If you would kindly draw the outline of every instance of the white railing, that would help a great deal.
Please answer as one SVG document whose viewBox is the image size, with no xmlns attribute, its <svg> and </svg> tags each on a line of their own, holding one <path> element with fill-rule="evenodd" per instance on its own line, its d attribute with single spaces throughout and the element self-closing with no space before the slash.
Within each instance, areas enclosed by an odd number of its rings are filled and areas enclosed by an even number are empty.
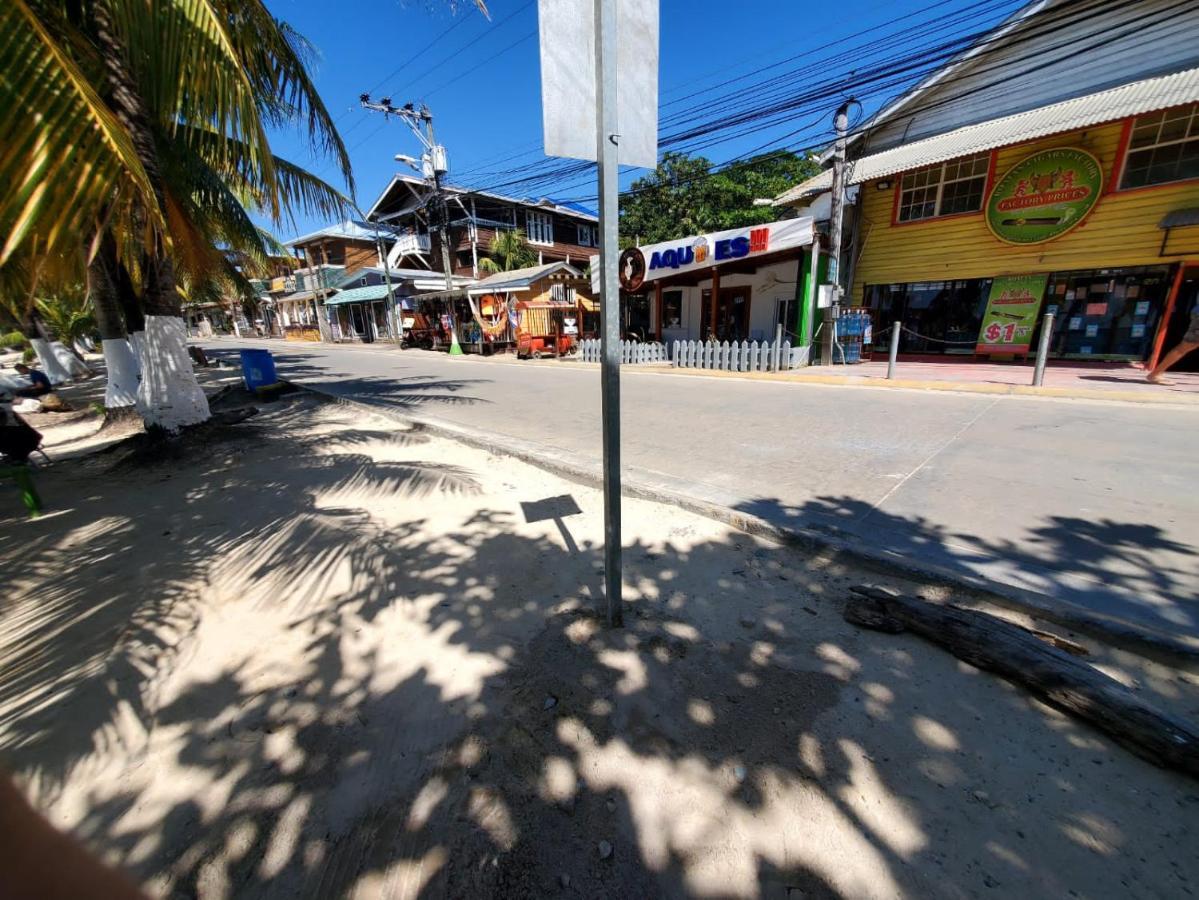
<svg viewBox="0 0 1199 900">
<path fill-rule="evenodd" d="M 387 256 L 387 263 L 390 268 L 401 268 L 400 261 L 407 255 L 415 255 L 429 252 L 431 245 L 429 235 L 412 232 L 396 235 Z"/>
<path fill-rule="evenodd" d="M 620 343 L 620 360 L 622 364 L 632 365 L 669 362 L 665 344 L 653 342 L 647 343 L 623 340 Z M 580 342 L 580 357 L 583 362 L 599 363 L 601 359 L 601 343 L 599 339 L 587 339 Z"/>
<path fill-rule="evenodd" d="M 672 344 L 671 360 L 674 367 L 707 369 L 740 372 L 757 372 L 778 371 L 799 366 L 802 354 L 801 348 L 794 348 L 786 343 L 753 342 L 677 341 Z"/>
</svg>

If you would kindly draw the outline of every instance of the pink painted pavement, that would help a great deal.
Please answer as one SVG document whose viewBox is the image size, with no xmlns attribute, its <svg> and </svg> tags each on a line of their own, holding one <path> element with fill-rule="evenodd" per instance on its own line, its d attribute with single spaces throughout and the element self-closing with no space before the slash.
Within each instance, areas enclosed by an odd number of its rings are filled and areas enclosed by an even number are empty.
<svg viewBox="0 0 1199 900">
<path fill-rule="evenodd" d="M 1081 364 L 1069 362 L 1050 362 L 1046 369 L 1043 387 L 1068 389 L 1136 391 L 1159 394 L 1168 393 L 1199 395 L 1199 372 L 1166 373 L 1165 379 L 1170 384 L 1156 385 L 1146 383 L 1144 370 L 1139 364 L 1123 363 L 1103 363 Z M 906 361 L 901 358 L 897 363 L 896 379 L 906 381 L 925 381 L 1007 385 L 1031 385 L 1034 366 L 1030 363 L 987 363 L 963 361 L 933 360 Z M 876 356 L 874 360 L 853 365 L 819 366 L 794 373 L 794 377 L 839 375 L 869 380 L 886 378 L 887 361 Z"/>
</svg>

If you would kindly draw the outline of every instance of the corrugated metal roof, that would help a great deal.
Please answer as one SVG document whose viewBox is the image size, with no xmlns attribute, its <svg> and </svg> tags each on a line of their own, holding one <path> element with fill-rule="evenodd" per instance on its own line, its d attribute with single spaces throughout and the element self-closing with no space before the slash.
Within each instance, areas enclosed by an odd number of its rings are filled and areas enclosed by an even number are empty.
<svg viewBox="0 0 1199 900">
<path fill-rule="evenodd" d="M 377 285 L 369 285 L 340 291 L 332 297 L 325 301 L 325 306 L 340 305 L 348 303 L 377 301 L 386 299 L 388 295 L 388 289 L 386 283 Z"/>
<path fill-rule="evenodd" d="M 962 128 L 855 160 L 848 167 L 848 184 L 858 184 L 976 153 L 1183 104 L 1199 101 L 1199 67 L 1168 75 L 1130 83 L 1119 87 Z M 827 170 L 780 195 L 774 201 L 774 205 L 787 205 L 831 189 L 832 171 Z"/>
<path fill-rule="evenodd" d="M 514 290 L 526 288 L 536 281 L 563 269 L 575 277 L 581 277 L 581 271 L 564 262 L 556 262 L 547 264 L 497 273 L 479 281 L 469 288 L 470 294 L 480 294 L 500 290 Z"/>
<path fill-rule="evenodd" d="M 359 220 L 347 220 L 299 237 L 285 243 L 284 246 L 291 247 L 302 245 L 321 238 L 337 238 L 367 241 L 375 241 L 380 232 L 385 240 L 388 236 L 395 237 L 395 230 L 388 225 L 377 225 Z"/>
</svg>

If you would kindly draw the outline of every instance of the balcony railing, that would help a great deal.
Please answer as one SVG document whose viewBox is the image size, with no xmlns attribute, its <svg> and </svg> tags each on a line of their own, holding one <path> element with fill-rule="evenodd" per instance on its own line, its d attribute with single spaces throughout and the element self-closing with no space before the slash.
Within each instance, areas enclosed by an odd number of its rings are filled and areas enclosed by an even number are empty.
<svg viewBox="0 0 1199 900">
<path fill-rule="evenodd" d="M 400 235 L 393 241 L 392 252 L 404 254 L 429 251 L 431 246 L 428 234 L 409 233 Z"/>
</svg>

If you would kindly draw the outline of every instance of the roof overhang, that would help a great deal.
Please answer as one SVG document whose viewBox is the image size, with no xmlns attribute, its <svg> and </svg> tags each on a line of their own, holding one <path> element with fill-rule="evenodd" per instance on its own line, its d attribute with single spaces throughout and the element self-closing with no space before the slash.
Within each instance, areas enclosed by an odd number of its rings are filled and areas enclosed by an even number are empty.
<svg viewBox="0 0 1199 900">
<path fill-rule="evenodd" d="M 507 293 L 528 291 L 531 288 L 529 283 L 517 284 L 499 285 L 483 288 L 476 286 L 467 289 L 467 293 L 472 296 L 479 296 L 494 293 Z"/>
<path fill-rule="evenodd" d="M 1199 101 L 1199 67 L 1167 75 L 1138 81 L 1096 93 L 969 126 L 853 160 L 847 166 L 846 184 L 854 185 L 1006 146 L 1081 129 L 1157 110 Z M 775 206 L 793 205 L 831 189 L 833 172 L 826 170 L 778 196 L 773 202 Z"/>
</svg>

